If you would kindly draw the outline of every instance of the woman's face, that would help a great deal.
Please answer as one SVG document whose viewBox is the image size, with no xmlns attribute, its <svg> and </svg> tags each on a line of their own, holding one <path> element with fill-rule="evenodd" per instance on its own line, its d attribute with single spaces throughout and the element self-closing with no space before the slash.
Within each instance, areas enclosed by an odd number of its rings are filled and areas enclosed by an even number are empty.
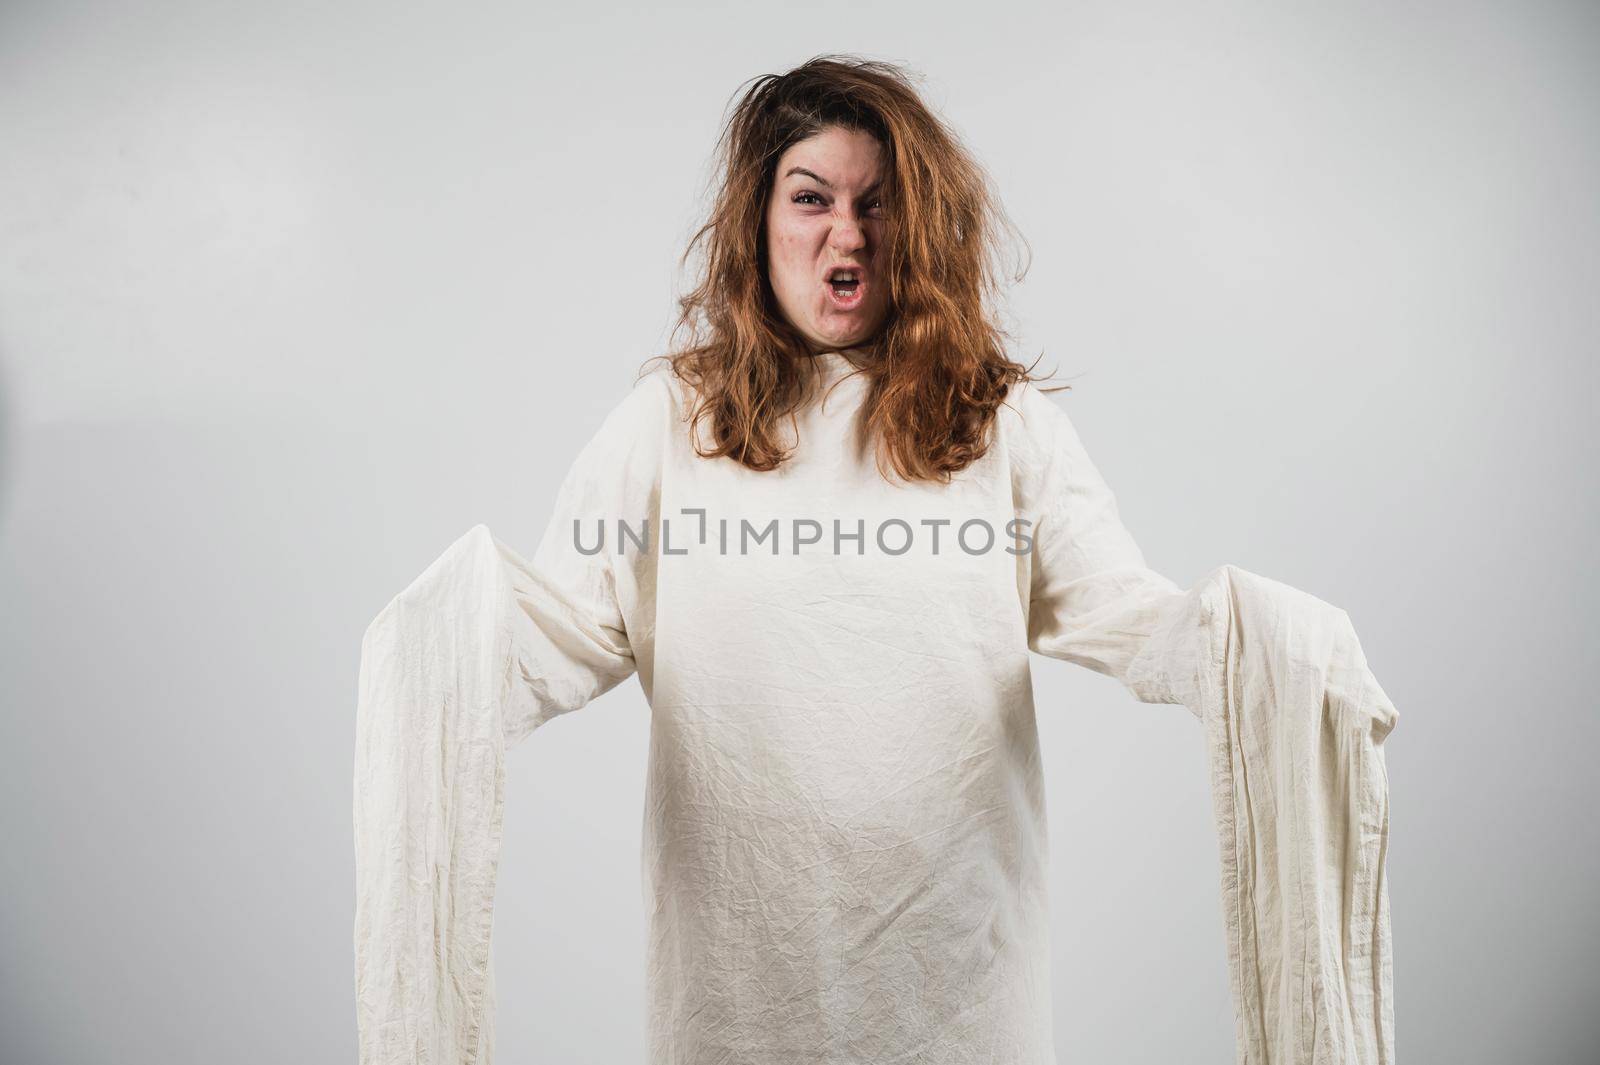
<svg viewBox="0 0 1600 1065">
<path fill-rule="evenodd" d="M 766 214 L 766 247 L 769 277 L 777 302 L 791 324 L 805 337 L 814 352 L 847 348 L 873 339 L 887 314 L 887 291 L 876 270 L 884 224 L 884 209 L 878 193 L 884 163 L 882 146 L 871 134 L 831 127 L 790 147 L 778 160 Z M 853 271 L 854 284 L 834 280 L 839 271 Z"/>
</svg>

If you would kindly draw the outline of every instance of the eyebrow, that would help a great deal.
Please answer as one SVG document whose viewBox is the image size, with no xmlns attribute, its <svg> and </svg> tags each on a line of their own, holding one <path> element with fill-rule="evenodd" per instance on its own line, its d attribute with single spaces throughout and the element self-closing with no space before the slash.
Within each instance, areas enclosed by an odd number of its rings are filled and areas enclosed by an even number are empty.
<svg viewBox="0 0 1600 1065">
<path fill-rule="evenodd" d="M 798 166 L 793 166 L 782 176 L 786 178 L 797 174 L 809 177 L 825 187 L 832 189 L 832 184 L 824 178 L 809 169 Z M 880 179 L 862 193 L 867 194 L 878 190 L 882 183 Z"/>
</svg>

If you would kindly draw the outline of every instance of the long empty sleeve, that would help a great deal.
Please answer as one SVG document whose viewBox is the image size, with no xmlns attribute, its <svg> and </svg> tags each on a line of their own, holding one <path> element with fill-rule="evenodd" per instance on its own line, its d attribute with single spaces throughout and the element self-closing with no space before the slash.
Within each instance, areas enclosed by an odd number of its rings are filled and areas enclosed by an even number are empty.
<svg viewBox="0 0 1600 1065">
<path fill-rule="evenodd" d="M 1186 591 L 1149 568 L 1118 515 L 1114 496 L 1094 467 L 1064 412 L 1047 403 L 1029 407 L 1052 425 L 1033 485 L 1039 512 L 1032 563 L 1029 647 L 1038 652 L 1077 663 L 1118 680 L 1142 702 L 1184 704 L 1203 725 L 1221 864 L 1221 888 L 1240 1065 L 1388 1065 L 1394 1059 L 1392 970 L 1387 892 L 1388 790 L 1382 743 L 1399 716 L 1369 669 L 1347 614 L 1320 599 L 1231 565 L 1219 567 Z"/>
<path fill-rule="evenodd" d="M 354 934 L 358 1035 L 361 1065 L 491 1065 L 493 1055 L 493 984 L 489 949 L 504 797 L 506 752 L 546 720 L 581 707 L 636 672 L 626 620 L 614 595 L 618 574 L 610 551 L 580 551 L 572 523 L 616 505 L 629 491 L 629 423 L 618 413 L 584 449 L 564 480 L 547 531 L 531 562 L 505 546 L 482 523 L 470 529 L 381 611 L 364 633 L 359 674 L 353 807 L 357 889 Z"/>
</svg>

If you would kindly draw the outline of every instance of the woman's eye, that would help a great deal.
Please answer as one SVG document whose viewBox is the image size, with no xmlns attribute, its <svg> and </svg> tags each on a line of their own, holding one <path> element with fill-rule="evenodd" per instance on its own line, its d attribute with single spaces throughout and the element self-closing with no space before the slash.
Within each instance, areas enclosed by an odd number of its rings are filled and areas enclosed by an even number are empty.
<svg viewBox="0 0 1600 1065">
<path fill-rule="evenodd" d="M 793 202 L 807 205 L 824 203 L 819 195 L 811 191 L 803 191 L 793 196 Z M 883 209 L 882 199 L 875 198 L 867 204 L 865 209 L 873 212 L 882 213 Z"/>
</svg>

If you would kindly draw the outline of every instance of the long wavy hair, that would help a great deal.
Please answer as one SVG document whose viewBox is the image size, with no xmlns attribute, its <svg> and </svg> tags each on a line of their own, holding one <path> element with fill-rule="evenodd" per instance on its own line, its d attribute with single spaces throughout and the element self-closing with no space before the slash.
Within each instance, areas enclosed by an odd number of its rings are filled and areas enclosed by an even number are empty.
<svg viewBox="0 0 1600 1065">
<path fill-rule="evenodd" d="M 767 265 L 765 218 L 778 160 L 789 147 L 831 127 L 867 132 L 881 143 L 887 165 L 881 190 L 889 210 L 882 245 L 875 254 L 889 299 L 884 325 L 873 338 L 849 349 L 857 369 L 872 376 L 860 430 L 877 441 L 880 473 L 886 460 L 904 480 L 944 481 L 986 453 L 996 412 L 1012 384 L 1032 379 L 1031 369 L 1005 356 L 1004 343 L 1011 338 L 994 311 L 1004 251 L 1003 233 L 1016 234 L 980 166 L 950 129 L 920 99 L 911 74 L 896 64 L 824 54 L 783 74 L 754 77 L 724 125 L 717 147 L 717 186 L 708 218 L 691 239 L 679 267 L 702 250 L 698 284 L 678 301 L 681 313 L 669 343 L 672 372 L 698 392 L 689 427 L 701 457 L 728 456 L 756 471 L 770 471 L 790 457 L 778 433 L 779 419 L 792 416 L 804 397 L 805 338 L 790 324 L 772 292 Z"/>
</svg>

